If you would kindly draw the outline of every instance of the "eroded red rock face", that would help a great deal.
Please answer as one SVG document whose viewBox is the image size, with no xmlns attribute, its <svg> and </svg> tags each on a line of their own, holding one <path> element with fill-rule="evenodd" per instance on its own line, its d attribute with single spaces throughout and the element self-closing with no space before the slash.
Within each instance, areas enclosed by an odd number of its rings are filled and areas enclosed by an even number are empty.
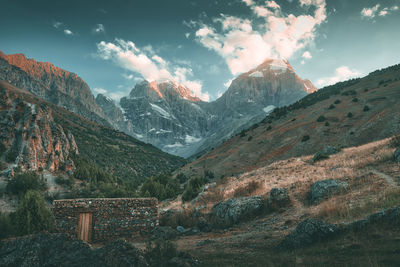
<svg viewBox="0 0 400 267">
<path fill-rule="evenodd" d="M 65 131 L 62 126 L 54 121 L 51 111 L 47 110 L 46 106 L 26 101 L 24 96 L 5 89 L 9 87 L 5 82 L 0 82 L 0 106 L 2 121 L 0 125 L 1 140 L 6 149 L 6 154 L 11 152 L 15 155 L 15 159 L 10 163 L 21 167 L 26 170 L 37 170 L 41 169 L 53 172 L 59 170 L 63 165 L 63 172 L 74 169 L 73 161 L 67 159 L 72 155 L 78 154 L 78 149 L 73 135 L 69 131 Z"/>
</svg>

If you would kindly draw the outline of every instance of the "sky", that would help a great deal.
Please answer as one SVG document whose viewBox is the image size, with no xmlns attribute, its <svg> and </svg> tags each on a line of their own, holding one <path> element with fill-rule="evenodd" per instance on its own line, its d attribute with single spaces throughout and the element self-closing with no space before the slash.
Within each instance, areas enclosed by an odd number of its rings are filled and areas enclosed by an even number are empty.
<svg viewBox="0 0 400 267">
<path fill-rule="evenodd" d="M 298 75 L 304 79 L 310 79 L 318 88 L 351 78 L 363 76 L 374 70 L 400 63 L 400 0 L 278 0 L 274 1 L 242 0 L 131 0 L 96 1 L 82 0 L 57 1 L 51 0 L 1 0 L 2 14 L 0 18 L 0 50 L 6 54 L 23 53 L 29 58 L 48 62 L 79 75 L 87 82 L 94 94 L 103 93 L 118 101 L 122 97 L 128 95 L 136 83 L 144 80 L 172 80 L 187 86 L 196 95 L 206 101 L 213 101 L 226 91 L 231 81 L 241 73 L 251 70 L 268 58 L 283 58 L 288 60 Z"/>
</svg>

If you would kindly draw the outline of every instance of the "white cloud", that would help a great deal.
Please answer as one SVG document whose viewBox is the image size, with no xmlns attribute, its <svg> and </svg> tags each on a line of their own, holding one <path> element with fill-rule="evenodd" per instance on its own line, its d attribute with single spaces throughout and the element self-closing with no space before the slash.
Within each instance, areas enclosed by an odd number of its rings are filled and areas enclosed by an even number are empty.
<svg viewBox="0 0 400 267">
<path fill-rule="evenodd" d="M 190 37 L 190 33 L 185 33 L 185 37 L 188 38 Z"/>
<path fill-rule="evenodd" d="M 97 44 L 98 54 L 102 59 L 111 61 L 118 66 L 124 69 L 140 74 L 142 77 L 150 82 L 155 81 L 170 80 L 182 84 L 191 90 L 198 97 L 205 101 L 209 101 L 209 96 L 207 92 L 202 92 L 202 82 L 198 80 L 192 80 L 189 78 L 193 76 L 192 70 L 190 67 L 170 66 L 171 64 L 159 56 L 155 54 L 151 46 L 147 46 L 141 49 L 136 46 L 133 42 L 120 39 L 116 39 L 115 42 L 107 42 L 103 41 Z"/>
<path fill-rule="evenodd" d="M 93 91 L 98 94 L 106 94 L 108 91 L 106 89 L 102 88 L 94 88 Z"/>
<path fill-rule="evenodd" d="M 197 23 L 198 28 L 195 34 L 197 41 L 207 48 L 214 51 L 224 58 L 232 74 L 236 74 L 247 71 L 263 62 L 267 58 L 273 57 L 290 58 L 295 52 L 306 47 L 315 39 L 317 27 L 326 20 L 326 5 L 325 0 L 300 0 L 300 5 L 305 6 L 308 11 L 309 6 L 315 7 L 313 15 L 302 15 L 296 16 L 292 14 L 287 15 L 283 13 L 280 6 L 274 1 L 265 1 L 264 4 L 257 4 L 251 0 L 242 0 L 246 5 L 250 7 L 254 14 L 259 17 L 265 22 L 255 30 L 250 20 L 221 14 L 221 17 L 212 21 L 223 29 L 218 32 L 214 26 L 201 23 Z"/>
<path fill-rule="evenodd" d="M 218 91 L 217 94 L 217 98 L 219 98 L 224 94 L 220 91 Z"/>
<path fill-rule="evenodd" d="M 64 34 L 67 35 L 73 35 L 74 34 L 71 30 L 67 29 L 64 29 Z"/>
<path fill-rule="evenodd" d="M 327 77 L 319 79 L 316 83 L 318 87 L 321 87 L 331 85 L 341 81 L 344 81 L 353 78 L 358 77 L 362 74 L 361 73 L 360 71 L 353 69 L 348 68 L 350 67 L 345 66 L 341 66 L 335 70 L 335 75 L 330 77 Z"/>
<path fill-rule="evenodd" d="M 391 7 L 383 7 L 382 9 L 380 4 L 376 4 L 375 6 L 367 8 L 367 7 L 362 9 L 361 12 L 362 17 L 366 18 L 367 19 L 371 19 L 377 16 L 377 15 L 383 17 L 390 14 L 391 12 L 396 11 L 400 8 L 396 5 L 395 5 Z"/>
<path fill-rule="evenodd" d="M 301 64 L 304 65 L 305 63 L 304 59 L 303 61 L 302 59 Z"/>
<path fill-rule="evenodd" d="M 105 33 L 105 28 L 103 24 L 98 24 L 93 28 L 92 33 L 96 34 Z"/>
<path fill-rule="evenodd" d="M 53 27 L 57 29 L 63 25 L 63 23 L 61 22 L 57 22 L 57 21 L 53 23 Z"/>
<path fill-rule="evenodd" d="M 312 57 L 311 53 L 309 51 L 305 51 L 302 55 L 303 58 L 306 59 L 311 59 Z"/>
<path fill-rule="evenodd" d="M 122 74 L 122 75 L 125 79 L 130 80 L 134 79 L 134 75 L 132 74 Z"/>
</svg>

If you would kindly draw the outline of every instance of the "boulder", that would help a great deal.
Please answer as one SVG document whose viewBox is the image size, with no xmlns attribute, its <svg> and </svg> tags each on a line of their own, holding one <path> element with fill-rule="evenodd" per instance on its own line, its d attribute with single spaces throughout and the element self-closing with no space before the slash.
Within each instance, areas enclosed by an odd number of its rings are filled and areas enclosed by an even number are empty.
<svg viewBox="0 0 400 267">
<path fill-rule="evenodd" d="M 400 147 L 396 149 L 394 153 L 394 158 L 396 162 L 400 163 Z"/>
<path fill-rule="evenodd" d="M 339 152 L 339 149 L 335 148 L 337 147 L 329 146 L 330 145 L 326 146 L 325 147 L 322 151 L 317 152 L 313 157 L 313 162 L 314 162 L 325 159 L 329 158 L 329 156 L 335 154 Z"/>
<path fill-rule="evenodd" d="M 222 202 L 218 203 L 212 207 L 212 214 L 216 220 L 217 224 L 225 226 L 229 226 L 235 224 L 259 214 L 263 211 L 264 207 L 264 198 L 261 196 L 255 196 L 251 197 L 235 198 Z"/>
<path fill-rule="evenodd" d="M 283 188 L 272 188 L 270 192 L 269 196 L 267 200 L 267 204 L 269 209 L 274 210 L 278 210 L 282 208 L 286 207 L 290 205 L 291 201 L 288 194 L 287 190 Z"/>
<path fill-rule="evenodd" d="M 312 244 L 318 242 L 325 240 L 335 235 L 340 231 L 339 227 L 335 225 L 329 224 L 321 220 L 315 219 L 306 219 L 299 224 L 282 242 L 279 246 L 279 248 L 284 249 L 295 249 L 304 247 Z"/>
<path fill-rule="evenodd" d="M 179 233 L 183 233 L 185 231 L 184 227 L 180 226 L 177 226 L 176 229 Z"/>
<path fill-rule="evenodd" d="M 342 190 L 348 187 L 348 183 L 332 179 L 326 179 L 328 180 L 324 180 L 318 181 L 312 184 L 311 188 L 308 194 L 308 199 L 311 205 L 312 204 L 317 204 L 321 202 L 323 200 L 328 198 L 332 195 L 338 193 Z"/>
</svg>

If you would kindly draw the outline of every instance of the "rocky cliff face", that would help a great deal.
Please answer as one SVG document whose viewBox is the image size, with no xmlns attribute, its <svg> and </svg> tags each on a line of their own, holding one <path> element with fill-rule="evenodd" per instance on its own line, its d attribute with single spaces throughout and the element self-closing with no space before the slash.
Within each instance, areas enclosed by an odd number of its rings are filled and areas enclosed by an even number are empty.
<svg viewBox="0 0 400 267">
<path fill-rule="evenodd" d="M 209 103 L 204 102 L 193 96 L 188 88 L 171 82 L 150 82 L 145 81 L 135 86 L 129 96 L 121 99 L 121 104 L 126 120 L 131 122 L 132 128 L 128 133 L 144 141 L 152 144 L 170 153 L 186 157 L 212 148 L 239 131 L 259 121 L 275 108 L 293 103 L 306 95 L 317 90 L 309 80 L 303 80 L 297 76 L 290 64 L 284 60 L 277 60 L 269 59 L 255 69 L 241 75 L 233 81 L 228 90 L 216 101 Z"/>
<path fill-rule="evenodd" d="M 0 81 L 0 142 L 3 148 L 2 154 L 0 159 L 8 164 L 5 169 L 6 173 L 18 166 L 25 170 L 37 170 L 42 169 L 54 172 L 60 169 L 66 171 L 74 169 L 73 163 L 68 157 L 79 152 L 73 135 L 68 131 L 64 130 L 62 126 L 54 122 L 51 112 L 45 105 L 38 105 L 25 101 L 21 95 L 5 89 L 4 87 L 10 88 L 12 86 Z"/>
<path fill-rule="evenodd" d="M 33 59 L 28 59 L 22 54 L 6 55 L 0 51 L 0 80 L 3 80 L 19 88 L 23 88 L 40 97 L 50 102 L 60 106 L 91 120 L 107 125 L 106 118 L 101 108 L 97 104 L 87 84 L 77 75 L 59 68 L 48 62 L 38 62 Z"/>
</svg>

